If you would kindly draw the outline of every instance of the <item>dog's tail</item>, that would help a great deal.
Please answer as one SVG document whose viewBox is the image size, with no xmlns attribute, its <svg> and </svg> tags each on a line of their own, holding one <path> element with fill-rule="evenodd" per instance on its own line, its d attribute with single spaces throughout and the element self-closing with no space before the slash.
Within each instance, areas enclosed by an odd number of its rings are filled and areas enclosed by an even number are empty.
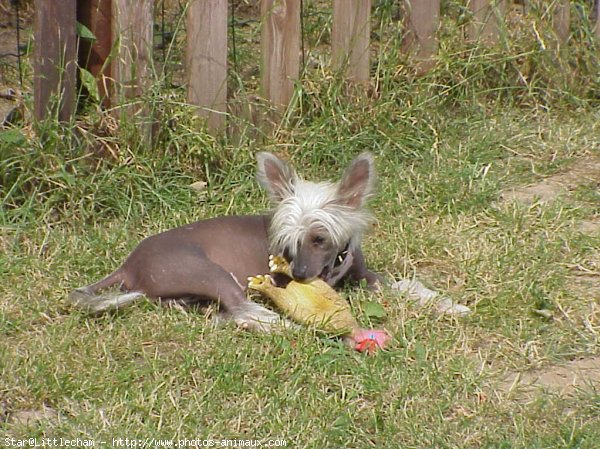
<svg viewBox="0 0 600 449">
<path fill-rule="evenodd" d="M 69 296 L 69 301 L 77 307 L 82 309 L 91 314 L 99 314 L 111 310 L 117 310 L 126 307 L 138 299 L 145 295 L 141 292 L 130 292 L 124 293 L 120 292 L 97 294 L 98 291 L 115 285 L 122 282 L 122 273 L 118 270 L 106 278 L 94 284 L 84 287 L 78 288 L 72 291 Z"/>
</svg>

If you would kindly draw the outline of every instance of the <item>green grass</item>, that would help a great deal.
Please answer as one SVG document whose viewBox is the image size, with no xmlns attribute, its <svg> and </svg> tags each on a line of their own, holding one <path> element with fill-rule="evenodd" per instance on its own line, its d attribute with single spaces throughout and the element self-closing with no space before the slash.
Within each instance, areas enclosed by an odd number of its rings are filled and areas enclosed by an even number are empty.
<svg viewBox="0 0 600 449">
<path fill-rule="evenodd" d="M 379 32 L 378 96 L 346 97 L 343 85 L 328 72 L 308 71 L 289 121 L 273 137 L 249 130 L 234 139 L 212 137 L 200 130 L 179 95 L 157 85 L 147 100 L 161 118 L 154 148 L 145 148 L 136 136 L 135 123 L 114 124 L 91 108 L 77 123 L 61 126 L 48 122 L 42 143 L 23 122 L 18 140 L 0 139 L 0 338 L 0 430 L 12 437 L 117 438 L 211 438 L 284 439 L 293 448 L 595 448 L 600 440 L 600 397 L 597 389 L 510 391 L 501 383 L 507 373 L 551 370 L 554 365 L 599 355 L 600 309 L 597 281 L 600 264 L 600 229 L 580 232 L 581 222 L 599 223 L 598 183 L 584 177 L 550 202 L 505 200 L 502 193 L 600 161 L 597 50 L 575 32 L 569 53 L 559 64 L 549 52 L 534 48 L 527 31 L 508 35 L 499 48 L 464 49 L 449 18 L 443 25 L 440 63 L 428 76 L 413 78 L 392 52 L 397 38 L 386 21 Z M 363 244 L 370 267 L 396 278 L 413 276 L 474 311 L 466 318 L 439 317 L 387 289 L 380 293 L 349 289 L 342 291 L 363 323 L 370 320 L 360 312 L 367 300 L 385 306 L 384 326 L 395 336 L 389 350 L 368 358 L 306 328 L 268 336 L 214 323 L 210 312 L 168 309 L 143 301 L 117 314 L 89 318 L 66 303 L 68 291 L 99 279 L 116 268 L 143 237 L 201 218 L 267 210 L 267 200 L 254 179 L 254 157 L 257 151 L 272 151 L 287 157 L 308 179 L 337 179 L 354 155 L 367 149 L 375 154 L 379 174 L 378 193 L 370 203 L 378 222 Z M 307 38 L 316 51 L 327 38 L 328 14 L 315 14 L 307 24 Z M 52 410 L 52 417 L 24 422 L 24 413 Z M 455 19 L 462 14 L 459 2 L 445 3 L 446 12 Z M 552 78 L 566 67 L 578 67 L 580 76 Z M 390 2 L 378 2 L 378 14 L 388 22 Z M 515 81 L 526 68 L 531 71 L 527 86 Z M 209 183 L 203 192 L 189 188 L 197 179 Z"/>
</svg>

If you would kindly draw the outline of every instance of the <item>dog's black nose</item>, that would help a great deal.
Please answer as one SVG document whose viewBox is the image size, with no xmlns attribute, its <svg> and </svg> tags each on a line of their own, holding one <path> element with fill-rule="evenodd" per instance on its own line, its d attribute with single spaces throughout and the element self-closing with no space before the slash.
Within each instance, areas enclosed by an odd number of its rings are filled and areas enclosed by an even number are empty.
<svg viewBox="0 0 600 449">
<path fill-rule="evenodd" d="M 295 280 L 302 281 L 306 280 L 308 278 L 307 271 L 307 266 L 305 265 L 298 266 L 294 265 L 292 268 L 292 275 Z"/>
</svg>

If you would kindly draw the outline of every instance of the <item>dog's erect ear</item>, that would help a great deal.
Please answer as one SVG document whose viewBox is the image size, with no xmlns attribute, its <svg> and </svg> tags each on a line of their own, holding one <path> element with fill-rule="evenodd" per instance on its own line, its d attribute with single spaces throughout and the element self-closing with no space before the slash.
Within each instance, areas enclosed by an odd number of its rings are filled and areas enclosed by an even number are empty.
<svg viewBox="0 0 600 449">
<path fill-rule="evenodd" d="M 285 197 L 290 195 L 293 190 L 293 186 L 297 178 L 296 172 L 289 164 L 283 161 L 273 154 L 265 152 L 261 152 L 257 154 L 257 177 L 259 182 L 267 191 L 272 202 L 279 202 Z"/>
<path fill-rule="evenodd" d="M 355 158 L 345 172 L 338 186 L 336 202 L 349 207 L 358 208 L 362 207 L 367 199 L 374 193 L 376 178 L 374 159 L 371 153 L 365 152 Z"/>
</svg>

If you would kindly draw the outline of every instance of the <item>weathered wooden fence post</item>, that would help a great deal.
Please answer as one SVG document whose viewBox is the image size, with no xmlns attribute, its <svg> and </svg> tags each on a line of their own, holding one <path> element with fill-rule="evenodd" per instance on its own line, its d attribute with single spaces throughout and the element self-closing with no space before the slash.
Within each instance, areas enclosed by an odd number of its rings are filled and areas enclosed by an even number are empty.
<svg viewBox="0 0 600 449">
<path fill-rule="evenodd" d="M 557 37 L 560 44 L 563 44 L 567 42 L 570 32 L 570 0 L 559 0 L 554 3 L 553 18 L 553 26 Z"/>
<path fill-rule="evenodd" d="M 600 38 L 600 0 L 596 0 L 593 7 L 594 9 L 593 15 L 595 20 L 594 27 L 594 33 L 599 40 Z"/>
<path fill-rule="evenodd" d="M 188 103 L 197 106 L 196 112 L 200 117 L 205 118 L 209 129 L 215 132 L 224 129 L 227 107 L 227 12 L 228 0 L 193 0 L 188 4 L 187 17 L 187 36 L 186 59 L 187 95 Z"/>
<path fill-rule="evenodd" d="M 76 0 L 35 0 L 34 90 L 34 118 L 39 121 L 45 119 L 56 107 L 58 110 L 58 120 L 63 121 L 69 121 L 75 109 L 76 89 Z"/>
<path fill-rule="evenodd" d="M 273 104 L 276 108 L 281 110 L 288 106 L 294 92 L 294 83 L 299 78 L 300 58 L 300 0 L 262 0 L 261 5 L 262 35 L 261 39 L 262 51 L 261 84 L 263 96 Z"/>
<path fill-rule="evenodd" d="M 413 53 L 415 57 L 415 61 L 417 65 L 416 70 L 417 74 L 422 74 L 429 70 L 435 63 L 433 57 L 437 54 L 438 48 L 438 42 L 436 34 L 439 26 L 440 4 L 440 0 L 405 0 L 404 5 L 404 18 L 405 34 L 402 45 L 402 51 L 406 53 Z"/>
<path fill-rule="evenodd" d="M 595 36 L 600 39 L 600 0 L 595 0 L 594 7 L 594 18 L 595 16 L 594 32 Z"/>
<path fill-rule="evenodd" d="M 526 11 L 532 10 L 537 12 L 542 18 L 551 22 L 559 46 L 567 42 L 570 32 L 570 0 L 554 0 L 550 1 L 542 0 L 523 0 Z"/>
<path fill-rule="evenodd" d="M 368 82 L 370 78 L 370 60 L 369 56 L 370 38 L 371 0 L 333 0 L 332 51 L 333 66 L 335 70 L 342 71 L 346 79 L 356 82 Z"/>
<path fill-rule="evenodd" d="M 113 39 L 112 32 L 112 0 L 77 0 L 77 20 L 88 28 L 94 35 L 96 39 L 93 43 L 85 39 L 80 39 L 78 57 L 79 65 L 87 69 L 98 81 L 98 89 L 102 103 L 105 107 L 110 107 L 110 92 L 111 66 L 108 62 L 112 46 Z"/>
<path fill-rule="evenodd" d="M 114 99 L 111 104 L 120 105 L 135 99 L 140 99 L 150 86 L 153 37 L 153 0 L 112 0 L 112 19 L 113 42 L 117 44 L 117 53 L 112 62 L 111 72 L 114 80 Z M 129 104 L 118 109 L 121 117 L 133 114 L 148 114 L 148 109 L 142 105 Z M 148 127 L 144 134 L 150 131 Z"/>
<path fill-rule="evenodd" d="M 467 30 L 467 37 L 470 42 L 480 42 L 492 44 L 497 42 L 500 34 L 500 25 L 506 10 L 506 0 L 469 0 L 469 8 L 472 13 L 472 19 Z"/>
</svg>

